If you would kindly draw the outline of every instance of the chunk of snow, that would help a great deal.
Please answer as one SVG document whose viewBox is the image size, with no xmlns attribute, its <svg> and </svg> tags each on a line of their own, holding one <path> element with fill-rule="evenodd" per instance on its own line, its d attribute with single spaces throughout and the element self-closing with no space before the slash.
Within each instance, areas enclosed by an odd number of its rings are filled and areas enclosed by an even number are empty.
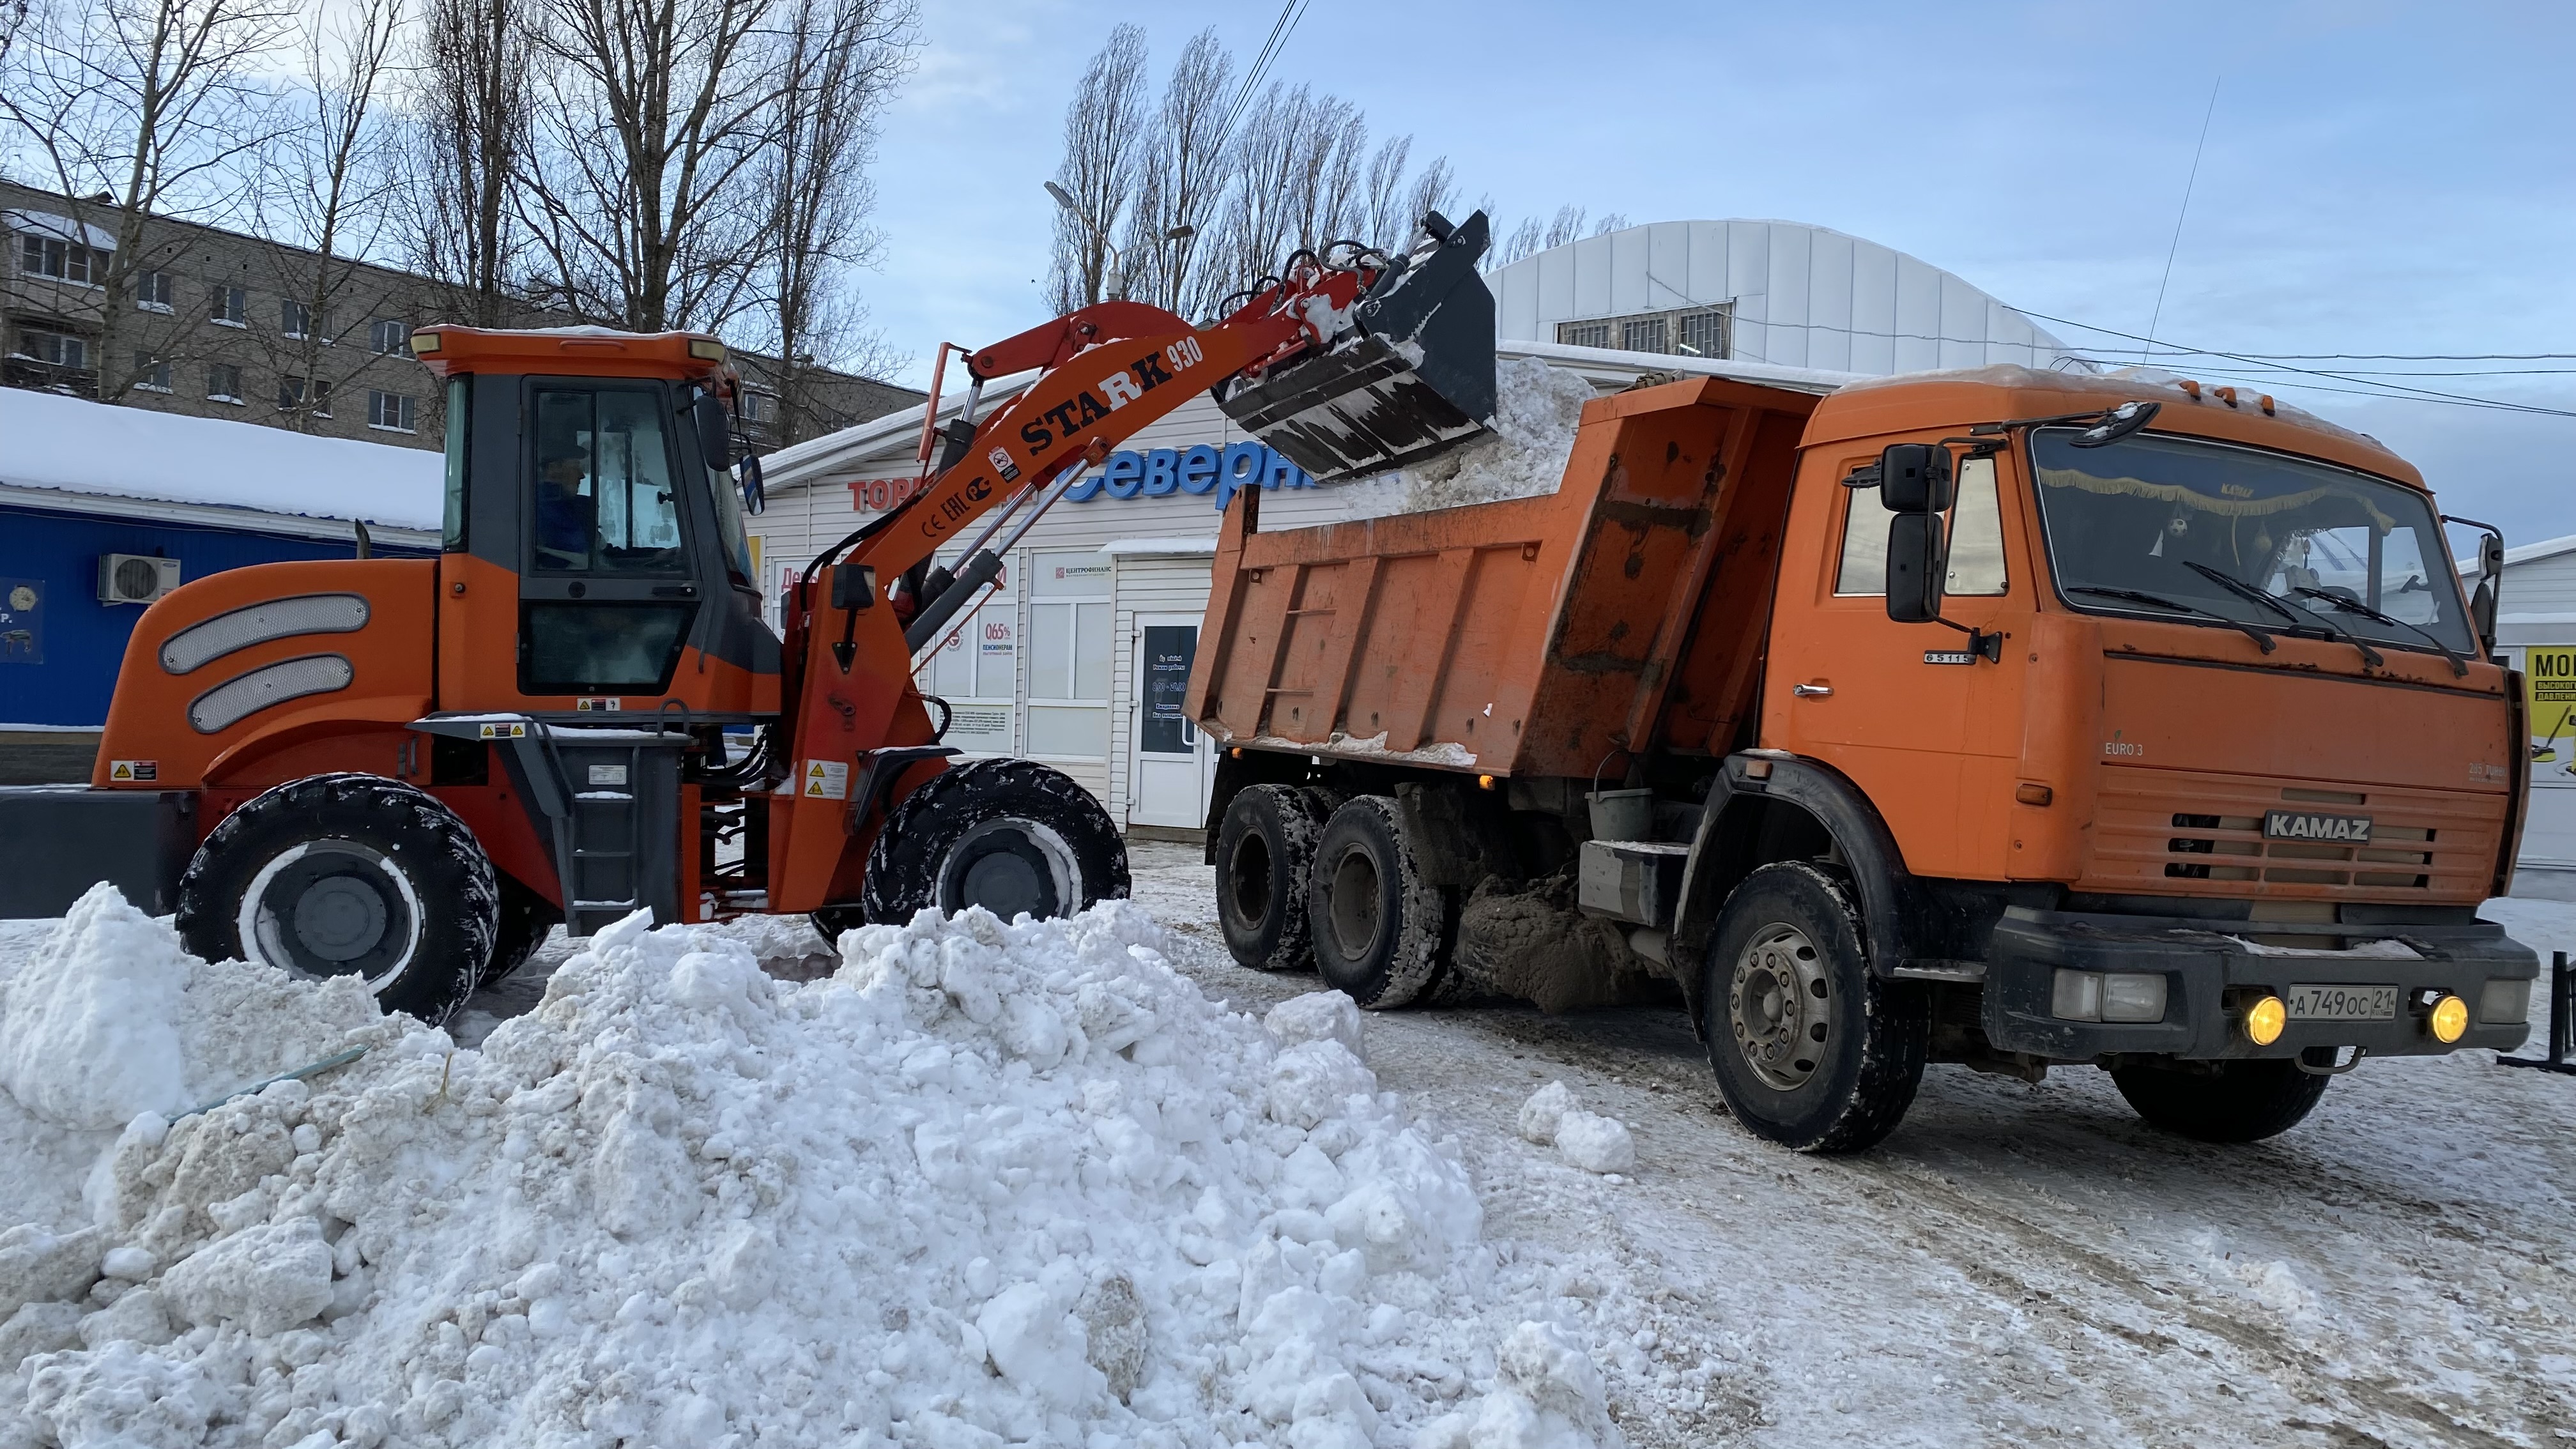
<svg viewBox="0 0 2576 1449">
<path fill-rule="evenodd" d="M 1570 1164 L 1595 1173 L 1624 1173 L 1635 1167 L 1636 1155 L 1631 1135 L 1622 1122 L 1577 1108 L 1564 1112 L 1555 1129 L 1554 1142 L 1559 1152 Z"/>
<path fill-rule="evenodd" d="M 1497 404 L 1490 432 L 1440 455 L 1401 470 L 1407 488 L 1403 510 L 1411 512 L 1555 493 L 1564 477 L 1584 404 L 1596 396 L 1593 386 L 1573 371 L 1556 368 L 1534 358 L 1505 358 L 1496 364 Z"/>
<path fill-rule="evenodd" d="M 1273 1006 L 1264 1019 L 1265 1028 L 1283 1047 L 1321 1040 L 1336 1040 L 1359 1060 L 1366 1062 L 1363 1016 L 1352 997 L 1338 990 L 1306 993 Z"/>
<path fill-rule="evenodd" d="M 1554 1080 L 1541 1087 L 1526 1099 L 1519 1112 L 1517 1122 L 1519 1132 L 1526 1140 L 1539 1145 L 1553 1144 L 1563 1118 L 1569 1112 L 1579 1110 L 1579 1103 L 1570 1089 L 1560 1080 Z"/>
</svg>

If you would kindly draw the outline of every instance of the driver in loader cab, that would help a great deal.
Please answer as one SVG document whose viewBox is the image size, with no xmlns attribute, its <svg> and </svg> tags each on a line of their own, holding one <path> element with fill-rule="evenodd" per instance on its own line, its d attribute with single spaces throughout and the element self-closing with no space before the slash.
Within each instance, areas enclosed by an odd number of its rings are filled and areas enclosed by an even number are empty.
<svg viewBox="0 0 2576 1449">
<path fill-rule="evenodd" d="M 540 482 L 536 502 L 537 550 L 541 561 L 561 567 L 579 568 L 588 561 L 592 530 L 588 500 L 580 490 L 589 464 L 587 451 L 576 443 L 558 442 L 548 445 L 540 461 Z"/>
</svg>

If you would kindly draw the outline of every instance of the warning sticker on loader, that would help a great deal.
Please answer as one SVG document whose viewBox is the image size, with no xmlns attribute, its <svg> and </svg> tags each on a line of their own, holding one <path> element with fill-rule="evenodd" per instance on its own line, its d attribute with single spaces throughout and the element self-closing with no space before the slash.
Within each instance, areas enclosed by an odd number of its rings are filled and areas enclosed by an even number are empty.
<svg viewBox="0 0 2576 1449">
<path fill-rule="evenodd" d="M 836 800 L 847 799 L 849 763 L 817 759 L 809 759 L 805 765 L 800 793 L 803 797 Z"/>
<path fill-rule="evenodd" d="M 112 782 L 123 783 L 157 782 L 157 762 L 148 760 L 112 760 L 110 776 Z"/>
<path fill-rule="evenodd" d="M 2533 646 L 2525 649 L 2523 665 L 2532 761 L 2567 761 L 2576 751 L 2576 646 Z"/>
<path fill-rule="evenodd" d="M 527 726 L 523 721 L 504 724 L 482 723 L 479 728 L 479 734 L 481 739 L 514 738 L 522 738 L 527 736 Z"/>
</svg>

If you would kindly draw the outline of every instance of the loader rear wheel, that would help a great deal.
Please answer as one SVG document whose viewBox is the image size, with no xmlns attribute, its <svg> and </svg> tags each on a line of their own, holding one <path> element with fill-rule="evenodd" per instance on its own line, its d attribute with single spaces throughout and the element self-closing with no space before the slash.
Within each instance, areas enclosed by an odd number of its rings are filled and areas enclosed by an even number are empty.
<svg viewBox="0 0 2576 1449">
<path fill-rule="evenodd" d="M 1220 827 L 1215 855 L 1216 889 L 1220 929 L 1230 953 L 1241 965 L 1268 972 L 1306 971 L 1314 968 L 1312 920 L 1308 907 L 1309 883 L 1316 847 L 1334 807 L 1318 790 L 1259 784 L 1238 791 L 1229 803 Z"/>
<path fill-rule="evenodd" d="M 232 812 L 203 842 L 182 879 L 175 923 L 188 950 L 206 960 L 242 959 L 314 977 L 358 976 L 388 1012 L 401 1011 L 439 1025 L 464 1001 L 493 957 L 502 905 L 494 871 L 468 826 L 441 802 L 410 784 L 351 772 L 310 777 L 271 789 Z"/>
<path fill-rule="evenodd" d="M 1831 873 L 1804 862 L 1781 862 L 1755 869 L 1728 897 L 1715 923 L 1699 1004 L 1702 1032 L 1721 1093 L 1737 1121 L 1756 1134 L 1796 1150 L 1827 1154 L 1855 1152 L 1873 1146 L 1895 1128 L 1916 1095 L 1929 1046 L 1929 998 L 1921 983 L 1880 979 L 1870 969 L 1862 949 L 1858 912 L 1849 889 Z"/>
<path fill-rule="evenodd" d="M 2266 1139 L 2298 1125 L 2319 1102 L 2331 1078 L 2306 1072 L 2292 1059 L 2254 1059 L 2219 1063 L 2200 1070 L 2145 1066 L 2113 1070 L 2114 1085 L 2140 1116 L 2156 1128 L 2205 1142 L 2238 1145 Z"/>
<path fill-rule="evenodd" d="M 1394 799 L 1366 794 L 1349 799 L 1330 815 L 1317 848 L 1306 895 L 1316 968 L 1327 985 L 1345 992 L 1364 1009 L 1392 1009 L 1411 1004 L 1437 981 L 1446 958 L 1451 925 L 1448 893 L 1422 879 Z"/>
<path fill-rule="evenodd" d="M 1109 815 L 1088 791 L 1058 770 L 1019 759 L 985 759 L 954 766 L 933 777 L 897 805 L 870 852 L 861 901 L 868 921 L 901 925 L 926 906 L 950 913 L 979 905 L 1006 921 L 1022 914 L 1041 919 L 1074 915 L 1104 899 L 1125 898 L 1131 886 L 1126 850 Z"/>
</svg>

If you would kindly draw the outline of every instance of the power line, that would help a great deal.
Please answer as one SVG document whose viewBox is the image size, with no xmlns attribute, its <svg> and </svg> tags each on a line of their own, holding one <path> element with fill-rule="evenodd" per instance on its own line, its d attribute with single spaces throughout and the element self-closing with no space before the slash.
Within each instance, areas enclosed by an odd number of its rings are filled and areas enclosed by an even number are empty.
<svg viewBox="0 0 2576 1449">
<path fill-rule="evenodd" d="M 2386 396 L 2418 396 L 2425 398 L 2555 416 L 2576 417 L 2576 411 L 2538 406 L 2427 389 L 2408 388 L 2392 383 L 2374 383 L 2368 378 L 2265 361 L 2260 358 L 2211 349 L 2181 348 L 2154 338 L 2015 308 L 2027 317 L 2146 344 L 2237 361 L 2270 370 L 2347 382 L 2361 382 L 2390 389 Z"/>
<path fill-rule="evenodd" d="M 1261 81 L 1311 4 L 1311 0 L 1284 0 L 1282 9 L 1265 41 L 1246 71 L 1243 83 L 1216 136 L 1214 145 L 1222 147 L 1250 102 Z"/>
<path fill-rule="evenodd" d="M 2199 165 L 2201 161 L 2220 86 L 2223 81 L 2223 75 L 2215 79 L 2189 173 L 2163 273 L 2149 330 L 2150 337 L 2160 325 L 2161 308 L 2165 298 Z M 2141 362 L 2147 361 L 2147 352 L 2141 351 Z"/>
<path fill-rule="evenodd" d="M 2481 361 L 2576 360 L 2576 353 L 2497 354 L 2364 354 L 2342 353 L 2316 354 L 2249 354 L 2234 355 L 2275 361 L 2330 360 Z M 2196 350 L 2167 345 L 2163 355 L 2203 355 Z"/>
</svg>

